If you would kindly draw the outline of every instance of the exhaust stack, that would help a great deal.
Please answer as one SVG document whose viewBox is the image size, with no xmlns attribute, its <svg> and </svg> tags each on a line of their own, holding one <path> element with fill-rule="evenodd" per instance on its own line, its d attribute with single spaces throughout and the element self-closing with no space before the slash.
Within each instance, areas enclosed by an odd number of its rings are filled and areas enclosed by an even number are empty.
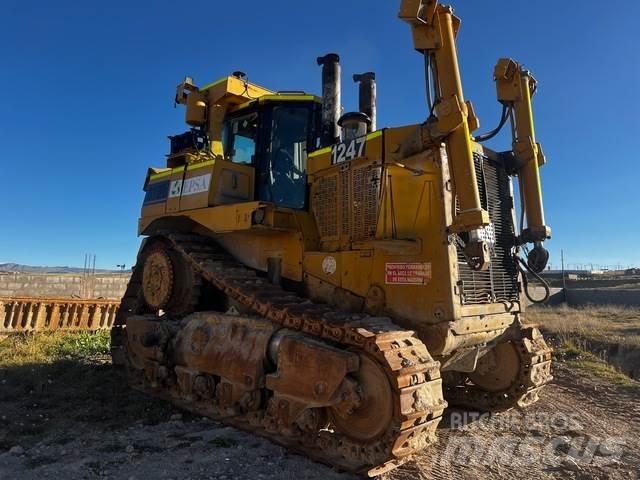
<svg viewBox="0 0 640 480">
<path fill-rule="evenodd" d="M 376 77 L 374 72 L 365 72 L 367 73 L 353 75 L 353 81 L 359 83 L 359 111 L 363 113 L 369 117 L 370 123 L 368 126 L 368 133 L 375 131 L 377 127 L 376 123 L 377 115 L 377 96 Z"/>
<path fill-rule="evenodd" d="M 317 59 L 318 65 L 322 66 L 322 116 L 321 139 L 321 146 L 324 147 L 334 144 L 340 140 L 341 132 L 338 123 L 341 112 L 341 71 L 340 58 L 336 53 L 331 53 Z"/>
</svg>

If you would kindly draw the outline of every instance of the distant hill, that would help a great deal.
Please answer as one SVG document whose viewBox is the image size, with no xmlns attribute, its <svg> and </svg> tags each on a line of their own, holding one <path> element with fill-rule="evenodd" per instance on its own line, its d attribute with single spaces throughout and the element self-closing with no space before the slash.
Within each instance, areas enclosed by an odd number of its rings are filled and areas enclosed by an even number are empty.
<svg viewBox="0 0 640 480">
<path fill-rule="evenodd" d="M 13 263 L 0 263 L 0 272 L 13 272 L 36 273 L 51 273 L 55 274 L 74 273 L 83 273 L 83 268 L 62 266 L 53 267 L 43 266 L 32 266 Z M 104 274 L 107 273 L 123 273 L 122 271 L 116 270 L 96 269 L 96 273 Z M 131 271 L 128 268 L 124 273 Z"/>
</svg>

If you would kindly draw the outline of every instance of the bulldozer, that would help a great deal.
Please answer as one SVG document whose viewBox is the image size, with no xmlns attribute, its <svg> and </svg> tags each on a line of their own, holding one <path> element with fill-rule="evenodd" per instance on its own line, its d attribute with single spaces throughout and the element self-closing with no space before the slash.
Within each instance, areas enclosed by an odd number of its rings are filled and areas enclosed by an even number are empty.
<svg viewBox="0 0 640 480">
<path fill-rule="evenodd" d="M 340 57 L 332 53 L 316 59 L 322 70 L 322 96 L 296 91 L 276 91 L 251 83 L 241 71 L 199 88 L 189 76 L 177 88 L 175 103 L 185 106 L 187 132 L 171 137 L 165 168 L 148 168 L 138 232 L 144 239 L 112 330 L 112 361 L 126 368 L 130 386 L 183 408 L 256 434 L 339 470 L 373 476 L 392 470 L 436 441 L 436 430 L 447 405 L 492 412 L 526 407 L 537 401 L 541 390 L 551 379 L 551 351 L 537 328 L 524 324 L 527 275 L 544 271 L 549 255 L 543 244 L 552 233 L 545 223 L 539 169 L 546 160 L 535 133 L 531 102 L 538 86 L 532 74 L 512 58 L 499 59 L 493 74 L 502 116 L 497 129 L 481 135 L 472 103 L 464 99 L 456 43 L 460 22 L 452 8 L 431 0 L 401 0 L 399 18 L 410 25 L 415 49 L 423 58 L 426 75 L 426 119 L 422 124 L 377 128 L 376 77 L 372 71 L 352 76 L 359 89 L 359 111 L 343 113 Z M 512 145 L 508 151 L 491 150 L 484 145 L 507 124 L 511 125 Z"/>
</svg>

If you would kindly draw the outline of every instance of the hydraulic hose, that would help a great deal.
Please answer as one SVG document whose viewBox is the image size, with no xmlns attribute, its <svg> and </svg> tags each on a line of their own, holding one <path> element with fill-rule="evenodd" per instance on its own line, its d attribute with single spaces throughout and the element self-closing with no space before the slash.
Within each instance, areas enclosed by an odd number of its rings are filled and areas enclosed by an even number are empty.
<svg viewBox="0 0 640 480">
<path fill-rule="evenodd" d="M 521 269 L 523 280 L 524 288 L 524 292 L 528 300 L 534 304 L 541 304 L 546 302 L 550 297 L 550 287 L 546 281 L 537 273 L 531 269 L 527 263 L 521 257 L 517 256 L 517 259 L 521 266 L 520 271 Z M 545 296 L 541 299 L 535 300 L 531 295 L 529 289 L 529 283 L 526 272 L 528 272 L 539 281 L 542 285 L 545 291 Z"/>
<path fill-rule="evenodd" d="M 505 104 L 503 104 L 503 108 L 501 118 L 498 126 L 493 130 L 485 134 L 479 135 L 474 137 L 475 142 L 482 142 L 487 141 L 493 138 L 498 134 L 499 134 L 502 129 L 506 123 L 510 115 L 509 107 Z"/>
</svg>

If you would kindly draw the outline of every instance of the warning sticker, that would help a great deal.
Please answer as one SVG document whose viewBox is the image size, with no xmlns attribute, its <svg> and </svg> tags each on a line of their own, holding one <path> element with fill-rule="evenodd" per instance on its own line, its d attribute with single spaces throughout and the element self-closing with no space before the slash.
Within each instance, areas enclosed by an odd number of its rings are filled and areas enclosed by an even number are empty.
<svg viewBox="0 0 640 480">
<path fill-rule="evenodd" d="M 431 280 L 431 263 L 386 263 L 385 270 L 385 284 L 425 285 Z"/>
</svg>

